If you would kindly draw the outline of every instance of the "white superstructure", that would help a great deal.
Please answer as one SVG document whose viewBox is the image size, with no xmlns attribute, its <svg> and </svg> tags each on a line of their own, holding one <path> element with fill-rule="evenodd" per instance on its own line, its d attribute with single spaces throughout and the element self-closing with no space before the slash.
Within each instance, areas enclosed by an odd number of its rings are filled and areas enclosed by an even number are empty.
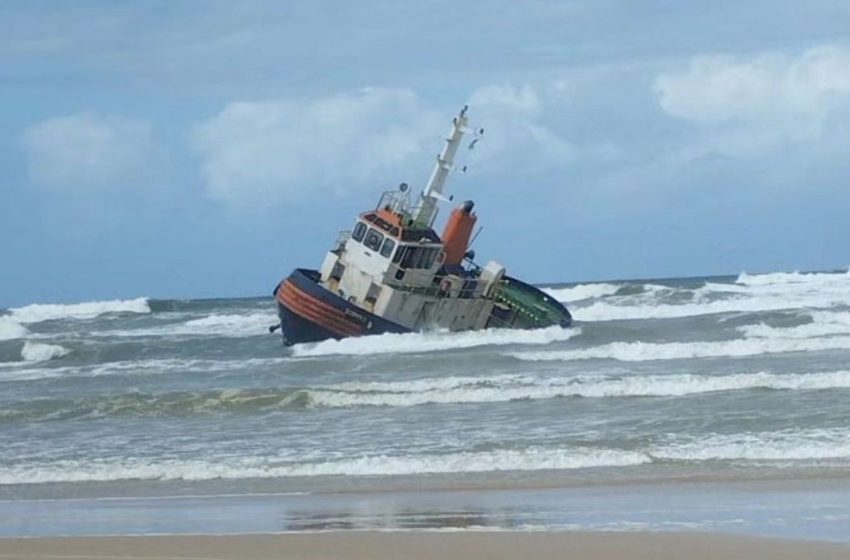
<svg viewBox="0 0 850 560">
<path fill-rule="evenodd" d="M 343 232 L 335 247 L 327 253 L 320 271 L 322 285 L 332 292 L 368 311 L 413 330 L 436 326 L 456 330 L 485 328 L 494 303 L 489 296 L 493 288 L 502 278 L 505 269 L 496 262 L 488 263 L 486 275 L 470 274 L 459 266 L 446 270 L 444 241 L 432 229 L 439 200 L 448 200 L 442 195 L 468 122 L 465 107 L 453 121 L 452 129 L 423 192 L 419 206 L 411 207 L 405 183 L 399 192 L 385 192 L 375 210 L 363 213 L 349 232 Z M 468 234 L 462 242 L 464 252 L 469 239 Z"/>
</svg>

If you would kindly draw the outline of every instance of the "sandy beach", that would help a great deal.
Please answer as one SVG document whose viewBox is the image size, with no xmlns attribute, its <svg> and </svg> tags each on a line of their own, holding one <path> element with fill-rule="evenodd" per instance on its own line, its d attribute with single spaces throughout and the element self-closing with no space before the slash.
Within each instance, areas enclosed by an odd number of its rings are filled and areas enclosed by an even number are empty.
<svg viewBox="0 0 850 560">
<path fill-rule="evenodd" d="M 850 545 L 704 534 L 666 534 L 587 532 L 544 532 L 532 533 L 502 532 L 335 532 L 327 533 L 274 535 L 97 537 L 14 539 L 0 539 L 0 558 L 29 559 L 179 559 L 204 560 L 285 558 L 291 560 L 345 559 L 350 560 L 388 560 L 393 559 L 430 560 L 459 558 L 468 559 L 513 559 L 525 557 L 540 559 L 671 560 L 685 558 L 692 560 L 727 559 L 770 560 L 799 559 L 818 560 L 850 558 Z"/>
</svg>

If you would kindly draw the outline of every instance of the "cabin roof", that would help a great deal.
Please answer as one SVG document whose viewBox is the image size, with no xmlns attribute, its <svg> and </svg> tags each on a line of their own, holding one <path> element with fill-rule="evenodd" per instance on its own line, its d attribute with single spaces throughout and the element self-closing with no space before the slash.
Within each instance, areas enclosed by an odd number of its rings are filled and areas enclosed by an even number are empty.
<svg viewBox="0 0 850 560">
<path fill-rule="evenodd" d="M 409 225 L 405 225 L 405 221 L 412 222 L 409 218 L 407 219 L 400 215 L 387 209 L 381 209 L 376 212 L 374 211 L 364 213 L 360 217 L 365 221 L 371 223 L 384 232 L 389 234 L 404 242 L 419 242 L 424 240 L 433 243 L 441 243 L 441 239 L 432 228 L 414 228 Z"/>
</svg>

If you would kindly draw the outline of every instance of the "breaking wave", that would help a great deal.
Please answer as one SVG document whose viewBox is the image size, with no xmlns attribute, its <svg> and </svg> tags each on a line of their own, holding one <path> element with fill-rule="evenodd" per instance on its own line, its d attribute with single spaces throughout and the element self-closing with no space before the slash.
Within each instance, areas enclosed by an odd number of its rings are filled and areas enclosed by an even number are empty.
<svg viewBox="0 0 850 560">
<path fill-rule="evenodd" d="M 566 447 L 562 448 L 531 448 L 519 450 L 501 450 L 404 456 L 370 455 L 340 460 L 305 462 L 279 461 L 274 458 L 222 459 L 217 461 L 167 460 L 154 461 L 132 460 L 108 460 L 84 462 L 68 460 L 42 465 L 36 468 L 30 466 L 10 467 L 0 466 L 0 484 L 129 480 L 130 479 L 193 480 L 296 477 L 337 475 L 360 476 L 490 472 L 501 471 L 569 470 L 596 467 L 631 466 L 651 462 L 647 454 L 623 450 Z"/>
<path fill-rule="evenodd" d="M 813 322 L 791 327 L 774 327 L 763 323 L 740 326 L 737 330 L 750 338 L 791 338 L 800 339 L 839 335 L 850 335 L 850 312 L 834 312 L 823 311 L 819 312 L 810 312 L 810 316 Z"/>
<path fill-rule="evenodd" d="M 21 351 L 21 356 L 23 360 L 30 362 L 36 362 L 49 360 L 62 357 L 67 355 L 72 351 L 62 346 L 26 341 Z"/>
<path fill-rule="evenodd" d="M 619 284 L 601 283 L 592 283 L 590 284 L 582 284 L 570 287 L 562 288 L 545 288 L 544 291 L 561 302 L 568 302 L 579 301 L 592 298 L 597 298 L 614 294 L 623 287 Z"/>
<path fill-rule="evenodd" d="M 153 394 L 140 392 L 72 398 L 46 398 L 8 406 L 0 412 L 0 421 L 24 421 L 34 422 L 57 421 L 85 418 L 101 418 L 109 416 L 146 417 L 209 415 L 230 412 L 292 408 L 303 408 L 307 406 L 307 393 L 299 390 L 261 390 L 228 389 L 216 391 L 191 392 L 187 391 Z"/>
<path fill-rule="evenodd" d="M 702 287 L 693 289 L 645 285 L 644 291 L 634 294 L 624 294 L 625 286 L 612 294 L 600 294 L 599 299 L 585 306 L 576 306 L 572 311 L 577 320 L 596 321 L 646 319 L 666 319 L 736 312 L 757 312 L 804 308 L 811 309 L 824 309 L 839 305 L 850 305 L 850 273 L 779 273 L 754 276 L 742 273 L 734 283 L 707 282 Z"/>
<path fill-rule="evenodd" d="M 17 322 L 8 316 L 0 316 L 0 341 L 18 339 L 26 337 L 29 333 L 27 329 Z"/>
<path fill-rule="evenodd" d="M 840 282 L 850 282 L 850 268 L 848 271 L 842 272 L 814 273 L 807 273 L 793 272 L 789 273 L 781 272 L 752 275 L 742 271 L 735 283 L 750 286 L 763 286 L 781 284 L 798 284 L 802 283 L 815 284 L 828 284 Z"/>
<path fill-rule="evenodd" d="M 553 342 L 567 340 L 580 334 L 581 330 L 576 328 L 566 329 L 556 326 L 542 329 L 528 330 L 492 329 L 476 331 L 456 332 L 443 331 L 423 333 L 387 334 L 338 340 L 329 340 L 313 344 L 302 344 L 293 346 L 292 351 L 294 357 L 311 357 L 333 355 L 371 355 L 397 353 L 417 353 L 441 350 L 450 350 L 492 345 L 544 345 Z"/>
<path fill-rule="evenodd" d="M 725 435 L 711 435 L 690 441 L 672 444 L 649 452 L 652 457 L 664 460 L 687 461 L 736 460 L 759 461 L 803 461 L 850 458 L 850 436 L 846 430 L 809 429 L 811 430 L 787 430 L 774 432 L 744 433 Z"/>
<path fill-rule="evenodd" d="M 311 401 L 328 406 L 362 405 L 405 406 L 427 403 L 452 402 L 483 402 L 525 399 L 544 399 L 571 396 L 592 398 L 647 396 L 681 396 L 701 393 L 759 388 L 783 390 L 805 390 L 835 388 L 850 388 L 850 371 L 799 374 L 746 373 L 717 376 L 686 374 L 610 377 L 537 378 L 529 376 L 501 376 L 482 379 L 470 378 L 454 378 L 429 384 L 422 381 L 410 384 L 376 383 L 350 387 L 346 393 L 326 393 L 321 396 L 312 396 Z"/>
<path fill-rule="evenodd" d="M 788 338 L 741 339 L 712 342 L 681 342 L 661 343 L 639 342 L 615 342 L 585 349 L 561 351 L 514 352 L 507 354 L 523 361 L 563 361 L 597 359 L 610 359 L 629 362 L 719 357 L 742 357 L 774 353 L 807 352 L 846 349 L 850 349 L 850 337 L 800 339 Z"/>
<path fill-rule="evenodd" d="M 0 371 L 0 381 L 25 381 L 54 378 L 89 377 L 116 375 L 151 375 L 196 372 L 211 373 L 233 371 L 278 365 L 287 362 L 289 358 L 262 358 L 233 360 L 171 359 L 132 360 L 75 366 L 51 367 L 17 367 Z"/>
<path fill-rule="evenodd" d="M 517 400 L 537 400 L 567 397 L 602 398 L 659 396 L 681 396 L 711 392 L 757 389 L 792 390 L 813 390 L 833 388 L 850 388 L 850 371 L 799 374 L 745 373 L 713 376 L 688 374 L 634 376 L 583 376 L 552 378 L 518 375 L 505 375 L 480 378 L 470 377 L 437 378 L 405 382 L 340 384 L 309 391 L 309 402 L 312 406 L 333 407 L 376 406 L 400 407 L 427 404 L 495 402 Z"/>
<path fill-rule="evenodd" d="M 387 476 L 453 473 L 478 473 L 506 471 L 572 470 L 590 468 L 627 468 L 658 462 L 742 461 L 747 462 L 805 462 L 831 460 L 846 464 L 850 455 L 850 437 L 845 429 L 811 429 L 727 434 L 715 434 L 632 449 L 567 446 L 552 447 L 534 446 L 522 449 L 499 449 L 483 451 L 461 451 L 407 455 L 369 454 L 342 459 L 320 458 L 309 461 L 299 461 L 292 456 L 246 457 L 218 457 L 205 460 L 124 458 L 120 459 L 61 460 L 35 465 L 24 464 L 0 466 L 0 484 L 135 480 L 172 480 L 255 479 L 326 476 Z"/>
<path fill-rule="evenodd" d="M 9 310 L 11 316 L 17 323 L 35 323 L 48 320 L 61 319 L 90 319 L 108 313 L 150 313 L 151 311 L 147 298 L 139 298 L 130 300 L 97 301 L 73 304 L 33 304 L 18 308 L 13 308 Z"/>
<path fill-rule="evenodd" d="M 540 400 L 570 397 L 597 398 L 614 398 L 692 395 L 713 392 L 759 389 L 782 390 L 816 390 L 850 388 L 850 370 L 800 374 L 746 373 L 722 375 L 679 374 L 638 376 L 576 376 L 553 378 L 524 375 L 501 375 L 482 377 L 427 378 L 413 381 L 352 383 L 300 388 L 234 389 L 199 392 L 178 392 L 154 394 L 138 393 L 85 397 L 74 399 L 45 399 L 8 406 L 0 414 L 2 421 L 48 421 L 87 417 L 123 416 L 146 417 L 205 415 L 241 412 L 248 414 L 290 409 L 374 407 L 408 407 L 431 404 L 493 403 L 520 400 Z"/>
<path fill-rule="evenodd" d="M 204 317 L 189 320 L 181 323 L 177 323 L 148 328 L 102 331 L 95 333 L 99 336 L 132 337 L 165 336 L 221 336 L 237 338 L 263 335 L 268 336 L 268 326 L 280 322 L 276 315 L 269 313 L 251 313 L 249 314 L 214 314 Z"/>
</svg>

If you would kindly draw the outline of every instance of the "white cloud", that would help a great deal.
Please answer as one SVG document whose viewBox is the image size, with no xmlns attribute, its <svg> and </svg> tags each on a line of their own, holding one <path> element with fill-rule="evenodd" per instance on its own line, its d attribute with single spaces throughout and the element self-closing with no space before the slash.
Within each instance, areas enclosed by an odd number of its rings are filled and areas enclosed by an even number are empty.
<svg viewBox="0 0 850 560">
<path fill-rule="evenodd" d="M 536 89 L 529 85 L 518 87 L 510 85 L 489 85 L 476 90 L 470 97 L 469 103 L 473 124 L 479 124 L 486 129 L 476 156 L 476 167 L 484 172 L 503 172 L 504 168 L 511 165 L 530 166 L 556 166 L 568 164 L 576 159 L 577 153 L 576 147 L 561 137 L 544 123 L 544 105 Z"/>
<path fill-rule="evenodd" d="M 280 100 L 257 102 L 234 102 L 209 120 L 195 128 L 192 144 L 202 160 L 202 173 L 208 193 L 213 199 L 245 205 L 291 200 L 319 193 L 339 194 L 362 186 L 378 191 L 377 181 L 424 180 L 428 177 L 409 177 L 411 162 L 431 161 L 427 155 L 440 149 L 440 132 L 448 126 L 448 117 L 426 109 L 413 91 L 403 89 L 365 89 L 357 93 L 332 96 L 311 101 Z"/>
<path fill-rule="evenodd" d="M 152 127 L 147 121 L 99 115 L 92 113 L 72 115 L 47 119 L 31 126 L 23 132 L 22 143 L 29 157 L 29 169 L 33 180 L 40 185 L 58 189 L 95 189 L 124 187 L 137 181 L 140 173 L 144 172 L 152 152 L 153 144 Z"/>
<path fill-rule="evenodd" d="M 828 46 L 809 49 L 797 57 L 774 54 L 764 54 L 752 57 L 735 57 L 720 55 L 695 57 L 686 71 L 661 74 L 654 82 L 661 107 L 671 115 L 704 124 L 717 124 L 735 121 L 779 120 L 784 122 L 802 120 L 818 121 L 825 117 L 837 99 L 845 101 L 850 93 L 850 49 L 837 46 Z"/>
<path fill-rule="evenodd" d="M 215 200 L 246 206 L 290 201 L 318 194 L 341 194 L 356 189 L 380 190 L 381 186 L 390 187 L 403 180 L 411 183 L 415 190 L 424 184 L 457 107 L 439 109 L 427 106 L 411 89 L 368 88 L 361 91 L 306 101 L 281 99 L 271 101 L 230 103 L 221 112 L 196 127 L 193 136 L 193 146 L 201 161 L 201 171 L 208 194 Z M 544 104 L 532 86 L 490 85 L 475 90 L 469 98 L 471 126 L 486 128 L 486 133 L 473 152 L 463 150 L 457 161 L 458 166 L 469 162 L 477 174 L 502 174 L 511 167 L 545 167 L 569 163 L 577 157 L 575 148 L 544 124 Z"/>
<path fill-rule="evenodd" d="M 539 114 L 542 106 L 538 95 L 532 87 L 528 85 L 517 87 L 502 84 L 485 86 L 473 92 L 470 98 L 470 104 L 474 107 L 482 108 L 495 107 L 531 116 Z"/>
</svg>

